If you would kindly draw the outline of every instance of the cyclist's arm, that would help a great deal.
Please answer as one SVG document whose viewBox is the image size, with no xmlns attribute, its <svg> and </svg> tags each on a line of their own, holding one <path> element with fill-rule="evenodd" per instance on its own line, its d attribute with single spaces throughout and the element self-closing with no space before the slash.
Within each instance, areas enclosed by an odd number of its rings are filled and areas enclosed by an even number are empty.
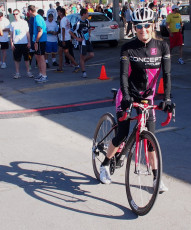
<svg viewBox="0 0 191 230">
<path fill-rule="evenodd" d="M 164 99 L 167 100 L 165 99 L 170 99 L 171 87 L 171 63 L 170 52 L 168 44 L 165 42 L 163 42 L 163 47 L 162 60 L 162 64 L 161 62 L 162 66 L 163 75 L 164 85 Z"/>
<path fill-rule="evenodd" d="M 120 86 L 122 93 L 123 97 L 129 96 L 128 83 L 128 79 L 129 67 L 130 61 L 128 55 L 128 50 L 126 44 L 122 46 L 120 58 Z"/>
</svg>

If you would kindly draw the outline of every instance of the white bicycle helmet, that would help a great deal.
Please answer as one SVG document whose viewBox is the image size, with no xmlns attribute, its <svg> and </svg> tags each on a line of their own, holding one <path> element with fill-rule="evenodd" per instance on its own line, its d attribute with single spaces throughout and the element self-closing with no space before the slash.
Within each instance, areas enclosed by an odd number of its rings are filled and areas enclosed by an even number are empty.
<svg viewBox="0 0 191 230">
<path fill-rule="evenodd" d="M 134 10 L 131 16 L 132 21 L 134 24 L 141 23 L 149 22 L 153 22 L 154 14 L 153 10 L 151 10 L 151 9 L 147 7 L 142 7 L 144 8 L 138 8 Z"/>
</svg>

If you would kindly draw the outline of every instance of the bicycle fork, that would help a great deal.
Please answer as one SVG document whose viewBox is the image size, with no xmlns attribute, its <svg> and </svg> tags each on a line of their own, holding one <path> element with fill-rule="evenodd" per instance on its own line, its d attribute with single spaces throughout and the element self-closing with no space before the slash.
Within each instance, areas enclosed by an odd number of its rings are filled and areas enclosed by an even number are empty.
<svg viewBox="0 0 191 230">
<path fill-rule="evenodd" d="M 138 129 L 136 133 L 136 141 L 135 158 L 135 174 L 148 175 L 150 175 L 150 167 L 148 151 L 148 142 L 145 138 L 142 145 L 142 142 L 140 144 L 140 138 L 141 130 L 143 130 L 146 128 L 142 127 L 142 125 L 143 123 L 141 119 L 143 119 L 142 115 L 138 115 L 140 116 L 140 121 L 138 127 Z M 143 172 L 143 171 L 140 170 L 141 159 L 142 155 L 141 153 L 143 146 L 141 146 L 144 145 L 144 150 L 146 165 L 147 170 Z"/>
</svg>

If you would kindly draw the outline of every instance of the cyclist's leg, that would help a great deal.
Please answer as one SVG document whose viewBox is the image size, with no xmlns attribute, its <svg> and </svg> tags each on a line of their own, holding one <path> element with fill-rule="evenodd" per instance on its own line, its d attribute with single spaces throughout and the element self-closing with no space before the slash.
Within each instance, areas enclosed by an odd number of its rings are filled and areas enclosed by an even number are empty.
<svg viewBox="0 0 191 230">
<path fill-rule="evenodd" d="M 129 118 L 128 120 L 120 122 L 118 122 L 118 130 L 117 134 L 112 140 L 109 145 L 107 153 L 106 158 L 110 159 L 114 156 L 120 145 L 127 137 L 129 133 L 130 122 Z M 118 112 L 117 115 L 117 119 L 122 116 L 120 112 Z M 104 166 L 104 161 L 103 164 Z"/>
<path fill-rule="evenodd" d="M 148 146 L 148 152 L 149 158 L 149 162 L 152 168 L 154 179 L 156 178 L 157 162 L 156 155 L 152 148 L 152 146 Z M 149 117 L 146 124 L 147 129 L 154 134 L 155 132 L 155 115 L 153 110 L 150 110 L 149 113 Z"/>
<path fill-rule="evenodd" d="M 123 130 L 123 128 L 125 125 L 126 121 L 122 122 L 120 122 L 118 121 L 120 117 L 122 117 L 121 101 L 123 96 L 122 95 L 121 89 L 119 89 L 116 96 L 115 101 L 116 112 L 118 124 L 118 130 L 117 135 L 113 138 L 115 139 L 111 141 L 108 148 L 107 154 L 104 161 L 102 162 L 102 166 L 108 166 L 110 163 L 110 161 L 117 151 L 119 146 L 123 140 L 123 139 L 125 136 L 125 132 L 128 130 L 129 133 L 129 127 L 126 128 L 128 129 Z M 128 136 L 128 133 L 127 134 Z"/>
<path fill-rule="evenodd" d="M 157 177 L 158 170 L 157 165 L 158 164 L 156 155 L 152 148 L 152 146 L 148 146 L 148 150 L 149 162 L 151 166 L 153 174 L 153 184 L 155 187 L 155 181 Z M 152 114 L 154 114 L 152 110 L 151 109 L 149 116 L 149 120 L 148 118 L 147 123 L 146 125 L 148 129 L 148 131 L 152 132 L 154 135 L 155 131 L 155 115 Z M 161 180 L 161 184 L 160 187 L 159 192 L 163 192 L 168 191 L 168 189 Z"/>
<path fill-rule="evenodd" d="M 109 167 L 111 159 L 112 159 L 117 151 L 121 143 L 125 140 L 128 135 L 129 131 L 130 121 L 129 119 L 127 120 L 122 122 L 118 122 L 118 130 L 117 134 L 112 140 L 109 145 L 106 156 L 104 160 L 101 165 L 100 170 L 100 180 L 104 183 L 111 183 L 111 179 L 109 171 Z M 117 115 L 118 118 L 122 116 L 119 113 L 118 112 Z M 107 174 L 108 182 L 106 179 L 105 181 L 105 174 Z M 102 179 L 103 177 L 104 179 Z"/>
<path fill-rule="evenodd" d="M 152 169 L 153 170 L 157 169 L 157 161 L 155 153 L 152 148 L 152 146 L 148 146 L 148 151 L 149 159 Z M 148 129 L 148 131 L 152 132 L 154 135 L 155 131 L 155 121 L 153 120 L 148 120 L 146 125 Z"/>
</svg>

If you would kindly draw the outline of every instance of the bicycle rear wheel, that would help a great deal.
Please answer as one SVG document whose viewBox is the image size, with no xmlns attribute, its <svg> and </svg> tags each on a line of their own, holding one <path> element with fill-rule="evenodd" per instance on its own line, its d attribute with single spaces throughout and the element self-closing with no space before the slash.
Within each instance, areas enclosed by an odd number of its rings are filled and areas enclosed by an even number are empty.
<svg viewBox="0 0 191 230">
<path fill-rule="evenodd" d="M 143 131 L 140 135 L 138 155 L 137 165 L 135 166 L 136 150 L 135 152 L 136 146 L 136 140 L 134 139 L 132 146 L 131 146 L 127 161 L 126 168 L 126 174 L 125 178 L 126 190 L 128 201 L 133 211 L 134 212 L 139 215 L 146 215 L 152 208 L 156 200 L 157 196 L 159 192 L 159 186 L 161 177 L 162 169 L 162 160 L 160 147 L 158 142 L 155 136 L 151 132 L 147 131 Z M 154 186 L 153 180 L 153 176 L 152 169 L 150 164 L 152 160 L 151 154 L 146 154 L 147 148 L 151 151 L 155 153 L 156 160 L 155 160 L 158 171 L 156 178 L 155 184 Z M 149 164 L 146 163 L 146 155 L 148 158 Z"/>
<path fill-rule="evenodd" d="M 116 124 L 115 120 L 112 114 L 109 113 L 105 113 L 100 119 L 97 125 L 94 135 L 93 143 L 92 160 L 93 168 L 95 175 L 98 180 L 100 180 L 100 172 L 99 174 L 101 164 L 105 158 L 109 144 L 112 138 L 116 135 L 117 127 L 118 126 L 114 127 Z M 110 171 L 112 175 L 111 168 L 111 164 L 110 166 Z M 109 131 L 111 133 L 108 135 Z M 113 131 L 112 129 L 113 127 Z"/>
</svg>

